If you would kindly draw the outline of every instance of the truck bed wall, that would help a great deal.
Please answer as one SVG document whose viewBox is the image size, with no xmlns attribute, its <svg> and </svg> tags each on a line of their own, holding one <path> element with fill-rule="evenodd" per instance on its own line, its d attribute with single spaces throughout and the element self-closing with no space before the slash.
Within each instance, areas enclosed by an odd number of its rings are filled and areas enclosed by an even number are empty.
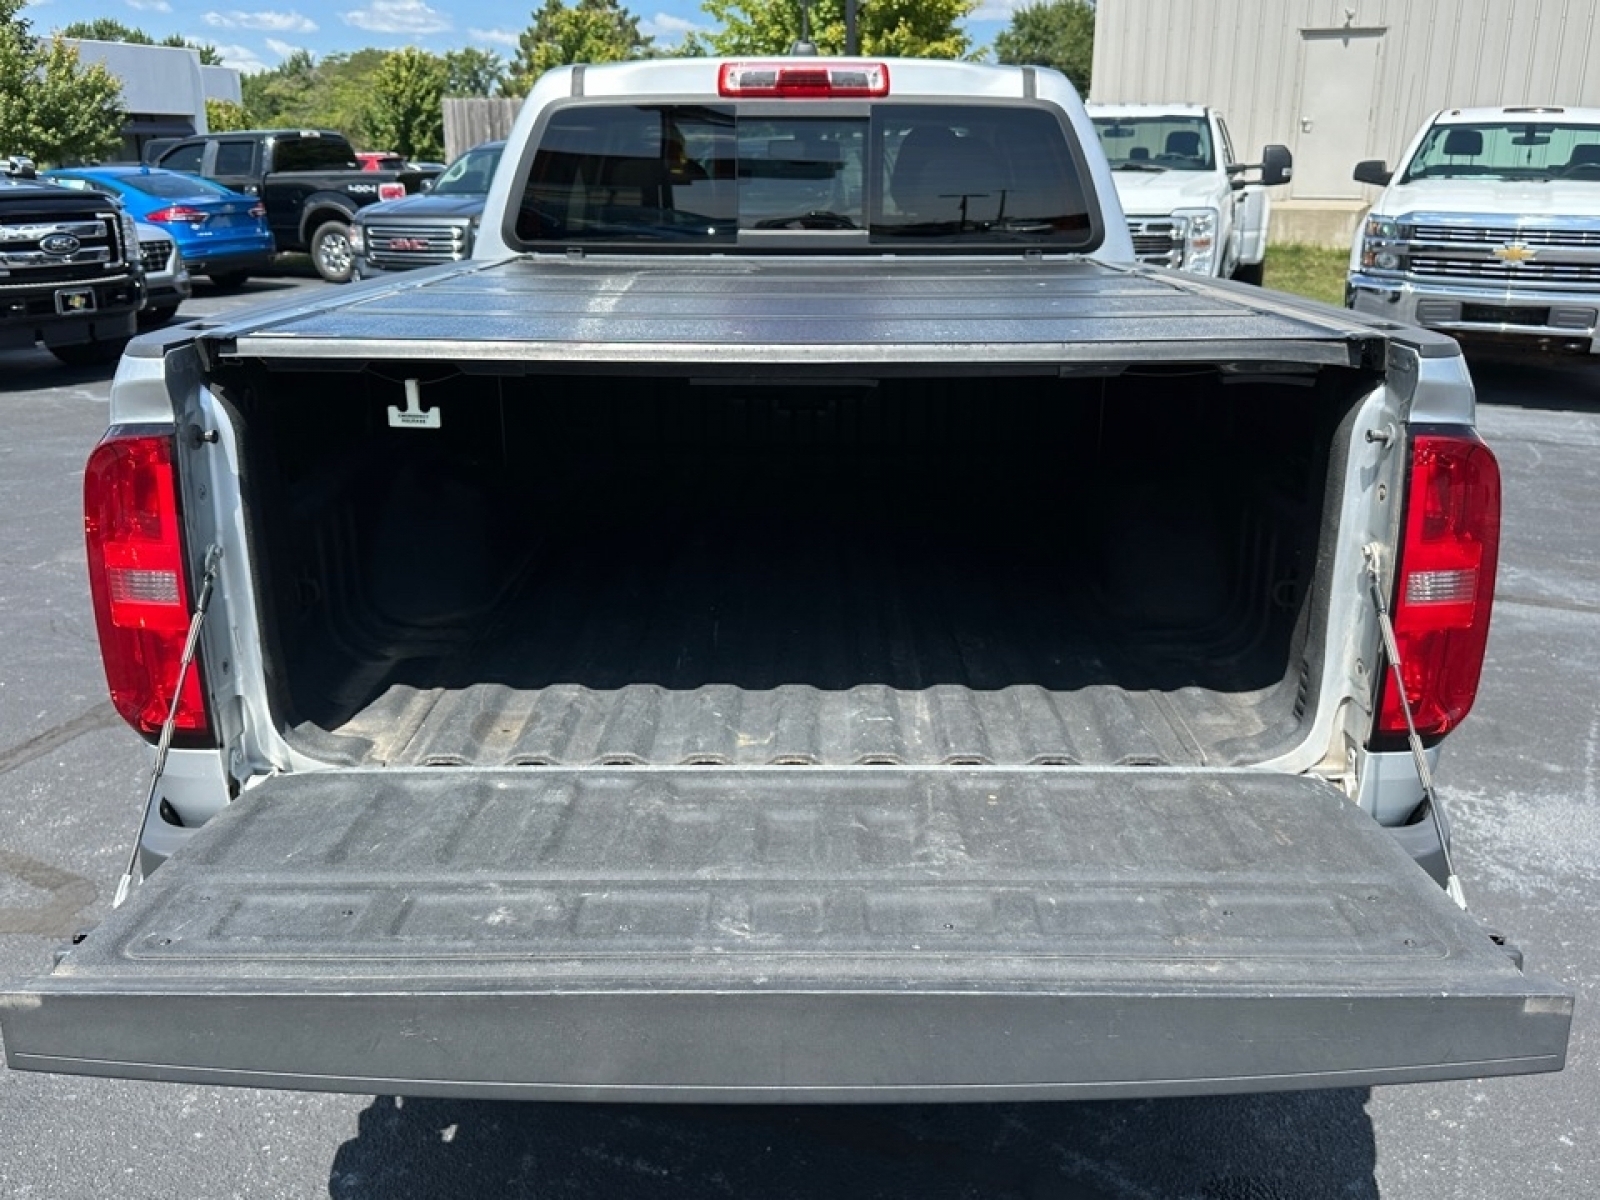
<svg viewBox="0 0 1600 1200">
<path fill-rule="evenodd" d="M 249 504 L 277 721 L 303 751 L 339 763 L 1234 763 L 1260 760 L 1293 745 L 1307 720 L 1309 595 L 1335 426 L 1361 390 L 1351 372 L 1328 372 L 1315 383 L 1230 382 L 1214 367 L 1148 369 L 1100 379 L 1017 377 L 738 381 L 598 375 L 470 377 L 441 366 L 423 379 L 423 403 L 440 414 L 439 429 L 391 428 L 387 413 L 416 367 L 374 365 L 359 374 L 228 368 L 215 382 L 246 434 Z"/>
</svg>

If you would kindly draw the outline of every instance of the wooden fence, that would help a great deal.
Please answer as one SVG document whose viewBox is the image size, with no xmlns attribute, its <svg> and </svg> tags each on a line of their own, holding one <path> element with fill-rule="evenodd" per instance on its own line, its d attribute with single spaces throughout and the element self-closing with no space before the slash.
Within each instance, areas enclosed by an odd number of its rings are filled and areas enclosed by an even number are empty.
<svg viewBox="0 0 1600 1200">
<path fill-rule="evenodd" d="M 521 99 L 497 98 L 446 98 L 443 102 L 444 132 L 446 161 L 452 161 L 466 150 L 482 142 L 507 137 L 522 103 Z"/>
</svg>

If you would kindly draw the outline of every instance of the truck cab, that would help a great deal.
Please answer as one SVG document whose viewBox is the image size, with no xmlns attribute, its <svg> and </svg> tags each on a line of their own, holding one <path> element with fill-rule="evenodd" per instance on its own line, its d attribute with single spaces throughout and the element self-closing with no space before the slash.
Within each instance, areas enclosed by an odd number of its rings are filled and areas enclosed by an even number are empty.
<svg viewBox="0 0 1600 1200">
<path fill-rule="evenodd" d="M 1290 152 L 1282 145 L 1265 146 L 1260 163 L 1251 165 L 1238 161 L 1224 117 L 1217 110 L 1197 104 L 1088 105 L 1088 111 L 1110 164 L 1140 261 L 1210 276 L 1261 283 L 1270 214 L 1269 188 L 1288 181 L 1293 166 Z M 1260 171 L 1259 180 L 1247 181 L 1249 171 Z"/>
</svg>

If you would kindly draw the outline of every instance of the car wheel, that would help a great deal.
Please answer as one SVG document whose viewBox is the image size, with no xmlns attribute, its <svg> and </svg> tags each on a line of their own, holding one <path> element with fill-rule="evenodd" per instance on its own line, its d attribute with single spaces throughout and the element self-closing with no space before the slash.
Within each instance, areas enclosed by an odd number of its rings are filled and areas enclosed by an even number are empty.
<svg viewBox="0 0 1600 1200">
<path fill-rule="evenodd" d="M 155 307 L 141 311 L 137 317 L 137 323 L 142 328 L 150 328 L 164 324 L 172 318 L 178 311 L 178 305 Z"/>
<path fill-rule="evenodd" d="M 340 221 L 329 221 L 317 227 L 310 240 L 309 247 L 313 264 L 319 275 L 329 282 L 342 283 L 350 281 L 354 272 L 355 258 L 349 235 L 349 225 Z"/>
<path fill-rule="evenodd" d="M 116 338 L 107 340 L 49 346 L 50 352 L 62 363 L 69 366 L 80 367 L 106 365 L 117 361 L 127 344 L 128 338 Z"/>
<path fill-rule="evenodd" d="M 1233 273 L 1232 278 L 1240 282 L 1259 286 L 1264 282 L 1264 261 L 1253 264 L 1239 264 Z"/>
<path fill-rule="evenodd" d="M 213 273 L 207 276 L 213 286 L 219 289 L 235 289 L 246 283 L 250 277 L 249 271 L 236 271 Z"/>
</svg>

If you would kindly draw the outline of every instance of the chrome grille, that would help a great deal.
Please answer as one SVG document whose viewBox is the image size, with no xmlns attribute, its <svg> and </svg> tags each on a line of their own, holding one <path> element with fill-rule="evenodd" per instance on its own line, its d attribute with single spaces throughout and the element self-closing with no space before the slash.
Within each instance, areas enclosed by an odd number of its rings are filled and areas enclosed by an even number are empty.
<svg viewBox="0 0 1600 1200">
<path fill-rule="evenodd" d="M 69 283 L 106 278 L 108 271 L 121 267 L 121 250 L 117 218 L 111 215 L 38 213 L 31 215 L 13 215 L 0 222 L 0 286 L 33 285 L 43 283 Z"/>
<path fill-rule="evenodd" d="M 1519 283 L 1600 284 L 1600 263 L 1569 263 L 1533 261 L 1517 265 L 1495 261 L 1413 255 L 1409 261 L 1412 274 L 1425 277 L 1480 280 L 1515 284 Z"/>
<path fill-rule="evenodd" d="M 144 270 L 148 273 L 158 273 L 164 271 L 171 256 L 173 244 L 169 238 L 158 240 L 140 240 L 140 256 Z"/>
<path fill-rule="evenodd" d="M 448 262 L 465 258 L 470 248 L 468 227 L 463 223 L 404 223 L 372 222 L 365 226 L 366 253 L 369 260 L 380 266 L 385 264 L 422 265 Z"/>
<path fill-rule="evenodd" d="M 1478 245 L 1499 245 L 1518 243 L 1534 246 L 1581 248 L 1600 248 L 1600 225 L 1593 229 L 1554 229 L 1491 227 L 1475 227 L 1429 224 L 1409 226 L 1409 238 L 1419 242 Z"/>
<path fill-rule="evenodd" d="M 1159 266 L 1177 266 L 1182 262 L 1183 236 L 1176 223 L 1169 219 L 1151 219 L 1129 218 L 1129 225 L 1135 255 L 1140 261 Z"/>
</svg>

